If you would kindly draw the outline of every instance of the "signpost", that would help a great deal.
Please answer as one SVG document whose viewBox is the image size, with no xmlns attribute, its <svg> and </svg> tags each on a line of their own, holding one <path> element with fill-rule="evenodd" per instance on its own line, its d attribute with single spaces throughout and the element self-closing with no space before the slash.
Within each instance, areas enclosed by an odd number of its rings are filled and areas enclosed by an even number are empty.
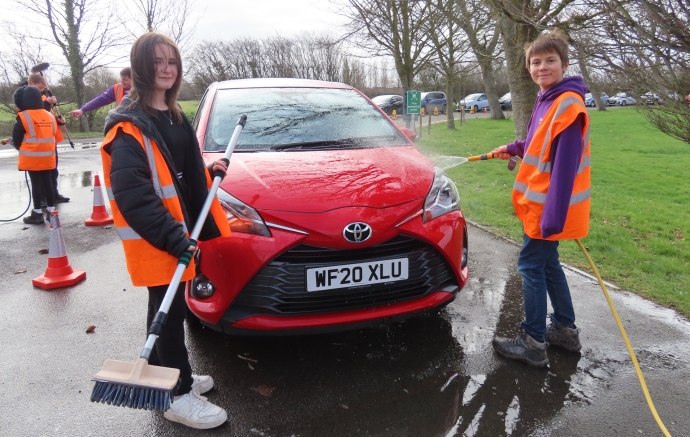
<svg viewBox="0 0 690 437">
<path fill-rule="evenodd" d="M 412 126 L 413 130 L 415 129 L 416 115 L 420 114 L 421 106 L 421 91 L 407 91 L 405 95 L 404 108 L 404 115 L 412 115 Z"/>
</svg>

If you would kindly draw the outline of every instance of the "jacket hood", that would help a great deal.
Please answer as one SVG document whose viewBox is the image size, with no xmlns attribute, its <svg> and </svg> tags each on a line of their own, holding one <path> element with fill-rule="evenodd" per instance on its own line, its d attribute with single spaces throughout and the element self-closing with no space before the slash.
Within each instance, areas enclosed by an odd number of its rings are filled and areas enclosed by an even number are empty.
<svg viewBox="0 0 690 437">
<path fill-rule="evenodd" d="M 583 80 L 581 76 L 570 76 L 572 77 L 567 77 L 550 88 L 542 94 L 540 90 L 539 94 L 541 101 L 551 101 L 564 92 L 571 91 L 579 94 L 584 100 L 584 95 L 587 93 L 588 87 Z"/>
<path fill-rule="evenodd" d="M 30 86 L 22 86 L 16 90 L 13 96 L 14 103 L 20 111 L 35 109 L 45 109 L 41 94 L 38 88 Z"/>
<path fill-rule="evenodd" d="M 158 144 L 162 144 L 162 138 L 147 114 L 140 105 L 134 103 L 129 97 L 125 96 L 122 100 L 121 104 L 115 108 L 109 111 L 105 122 L 104 131 L 105 136 L 111 128 L 118 123 L 123 122 L 130 122 L 140 129 L 144 135 L 155 140 Z"/>
</svg>

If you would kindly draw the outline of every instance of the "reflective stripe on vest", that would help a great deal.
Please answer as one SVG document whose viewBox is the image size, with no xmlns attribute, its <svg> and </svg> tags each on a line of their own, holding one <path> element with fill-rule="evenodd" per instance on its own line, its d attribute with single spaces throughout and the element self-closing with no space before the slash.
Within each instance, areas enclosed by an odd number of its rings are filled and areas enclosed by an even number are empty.
<svg viewBox="0 0 690 437">
<path fill-rule="evenodd" d="M 18 151 L 19 156 L 18 165 L 19 170 L 35 171 L 50 170 L 54 169 L 56 165 L 56 142 L 57 126 L 54 117 L 48 112 L 43 109 L 35 109 L 22 111 L 18 114 L 25 131 L 21 146 Z"/>
<path fill-rule="evenodd" d="M 115 227 L 124 247 L 128 271 L 135 286 L 152 286 L 168 284 L 177 266 L 177 258 L 151 245 L 129 226 L 119 209 L 114 197 L 110 179 L 111 157 L 104 149 L 114 140 L 119 130 L 126 133 L 137 140 L 145 152 L 148 166 L 151 170 L 151 181 L 153 188 L 163 205 L 180 225 L 185 233 L 188 233 L 184 220 L 181 204 L 174 185 L 174 177 L 155 141 L 143 135 L 141 131 L 130 122 L 121 122 L 112 127 L 107 134 L 101 146 L 101 154 L 104 172 L 103 177 L 107 195 L 110 202 Z M 229 226 L 218 200 L 214 199 L 211 209 L 211 213 L 223 236 L 229 236 Z M 195 274 L 193 259 L 180 280 L 185 281 L 192 279 Z M 207 185 L 210 180 L 207 174 Z"/>
<path fill-rule="evenodd" d="M 555 240 L 579 238 L 586 236 L 588 231 L 589 209 L 591 195 L 590 174 L 591 164 L 589 134 L 589 120 L 583 100 L 575 93 L 566 92 L 556 99 L 538 127 L 526 151 L 513 188 L 513 202 L 517 216 L 523 223 L 525 233 L 532 238 L 542 239 L 540 226 L 541 216 L 546 200 L 551 177 L 552 161 L 551 147 L 553 139 L 577 119 L 580 114 L 585 114 L 582 136 L 583 137 L 581 157 L 575 178 L 564 228 L 561 233 L 548 237 L 547 240 Z"/>
</svg>

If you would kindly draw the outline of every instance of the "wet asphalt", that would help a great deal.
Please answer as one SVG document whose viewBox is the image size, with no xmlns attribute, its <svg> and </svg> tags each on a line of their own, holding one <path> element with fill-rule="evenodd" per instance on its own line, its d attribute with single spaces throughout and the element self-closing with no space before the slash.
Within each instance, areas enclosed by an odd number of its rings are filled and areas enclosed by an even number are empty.
<svg viewBox="0 0 690 437">
<path fill-rule="evenodd" d="M 230 337 L 194 324 L 188 325 L 187 340 L 194 372 L 213 375 L 217 387 L 207 395 L 209 400 L 227 409 L 230 419 L 225 425 L 202 434 L 230 436 L 422 436 L 652 436 L 661 435 L 647 406 L 627 351 L 596 281 L 574 270 L 567 270 L 583 345 L 581 354 L 549 349 L 550 368 L 536 369 L 496 356 L 489 343 L 495 335 L 515 335 L 522 317 L 521 284 L 515 266 L 519 245 L 470 225 L 470 281 L 453 302 L 439 313 L 371 329 L 334 334 L 292 337 Z M 49 246 L 48 226 L 25 225 L 20 220 L 0 223 L 0 277 L 4 284 L 0 292 L 0 436 L 188 436 L 202 433 L 165 420 L 160 413 L 89 403 L 93 376 L 107 358 L 135 361 L 145 341 L 146 290 L 131 286 L 125 269 L 122 248 L 112 228 L 83 226 L 92 209 L 93 175 L 102 170 L 96 144 L 78 144 L 75 150 L 60 148 L 60 191 L 73 201 L 58 206 L 67 253 L 73 268 L 87 271 L 87 279 L 76 286 L 49 291 L 32 287 L 31 279 L 45 272 L 48 256 L 38 251 Z M 644 372 L 656 409 L 672 436 L 690 436 L 690 324 L 668 309 L 659 307 L 625 291 L 611 289 L 611 294 Z M 12 218 L 22 212 L 29 201 L 23 174 L 16 171 L 16 152 L 0 150 L 0 219 Z M 90 324 L 96 326 L 94 333 L 85 333 Z"/>
</svg>

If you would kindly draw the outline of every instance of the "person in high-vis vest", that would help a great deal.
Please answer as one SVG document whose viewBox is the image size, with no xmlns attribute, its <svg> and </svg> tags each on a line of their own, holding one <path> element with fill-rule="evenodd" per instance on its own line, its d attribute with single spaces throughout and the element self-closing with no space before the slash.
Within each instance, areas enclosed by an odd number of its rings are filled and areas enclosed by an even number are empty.
<svg viewBox="0 0 690 437">
<path fill-rule="evenodd" d="M 71 118 L 79 118 L 85 113 L 90 112 L 111 104 L 115 103 L 118 107 L 125 96 L 126 96 L 132 86 L 131 71 L 131 67 L 125 67 L 120 72 L 120 82 L 111 86 L 100 95 L 82 106 L 81 108 L 70 112 Z"/>
<path fill-rule="evenodd" d="M 539 367 L 548 366 L 547 346 L 555 346 L 574 352 L 580 351 L 581 347 L 570 291 L 559 258 L 558 249 L 559 241 L 583 238 L 588 234 L 590 207 L 590 161 L 589 118 L 584 101 L 587 86 L 580 76 L 563 78 L 568 65 L 568 39 L 560 30 L 538 36 L 526 49 L 526 67 L 540 89 L 528 127 L 527 138 L 494 149 L 503 160 L 518 155 L 522 160 L 513 189 L 513 203 L 517 217 L 522 221 L 524 232 L 523 244 L 518 260 L 518 270 L 522 277 L 525 319 L 521 324 L 522 332 L 517 338 L 495 337 L 492 345 L 498 354 Z M 553 313 L 549 315 L 551 322 L 547 327 L 547 295 L 553 308 Z"/>
<path fill-rule="evenodd" d="M 15 91 L 13 98 L 19 112 L 18 113 L 12 135 L 14 147 L 18 150 L 18 170 L 28 172 L 32 187 L 32 197 L 34 208 L 29 216 L 23 218 L 24 223 L 31 224 L 44 224 L 44 219 L 41 207 L 42 198 L 46 199 L 48 212 L 54 210 L 55 196 L 52 180 L 52 172 L 56 166 L 56 143 L 63 139 L 54 116 L 49 112 L 45 110 L 40 91 L 36 87 L 23 86 Z"/>
<path fill-rule="evenodd" d="M 29 86 L 38 88 L 41 93 L 45 110 L 50 112 L 54 115 L 59 126 L 64 126 L 66 123 L 63 117 L 58 112 L 54 111 L 54 108 L 57 104 L 57 100 L 48 87 L 47 78 L 40 73 L 31 73 L 28 78 L 28 84 Z M 65 203 L 70 201 L 70 198 L 62 195 L 59 191 L 58 187 L 59 173 L 58 169 L 59 161 L 59 155 L 56 153 L 56 164 L 55 168 L 52 172 L 53 187 L 55 192 L 55 203 Z"/>
<path fill-rule="evenodd" d="M 205 166 L 194 130 L 178 104 L 177 99 L 183 74 L 179 49 L 172 40 L 161 34 L 150 32 L 139 37 L 133 45 L 130 53 L 133 87 L 118 107 L 109 112 L 105 126 L 105 137 L 101 146 L 104 181 L 110 202 L 115 228 L 123 244 L 127 268 L 134 286 L 147 286 L 149 295 L 147 321 L 149 327 L 162 302 L 180 256 L 195 253 L 196 246 L 189 237 L 205 201 L 211 182 L 210 171 L 227 171 L 227 163 L 223 160 L 213 162 L 210 169 Z M 187 310 L 183 281 L 174 298 L 166 320 L 149 359 L 149 364 L 180 369 L 180 379 L 171 408 L 163 413 L 166 419 L 201 429 L 218 427 L 228 419 L 225 410 L 209 402 L 201 395 L 214 387 L 211 376 L 193 376 L 185 344 L 184 321 Z M 205 240 L 230 235 L 229 224 L 218 200 L 214 199 L 199 238 Z M 193 278 L 195 271 L 193 259 L 181 279 L 187 281 Z"/>
</svg>

